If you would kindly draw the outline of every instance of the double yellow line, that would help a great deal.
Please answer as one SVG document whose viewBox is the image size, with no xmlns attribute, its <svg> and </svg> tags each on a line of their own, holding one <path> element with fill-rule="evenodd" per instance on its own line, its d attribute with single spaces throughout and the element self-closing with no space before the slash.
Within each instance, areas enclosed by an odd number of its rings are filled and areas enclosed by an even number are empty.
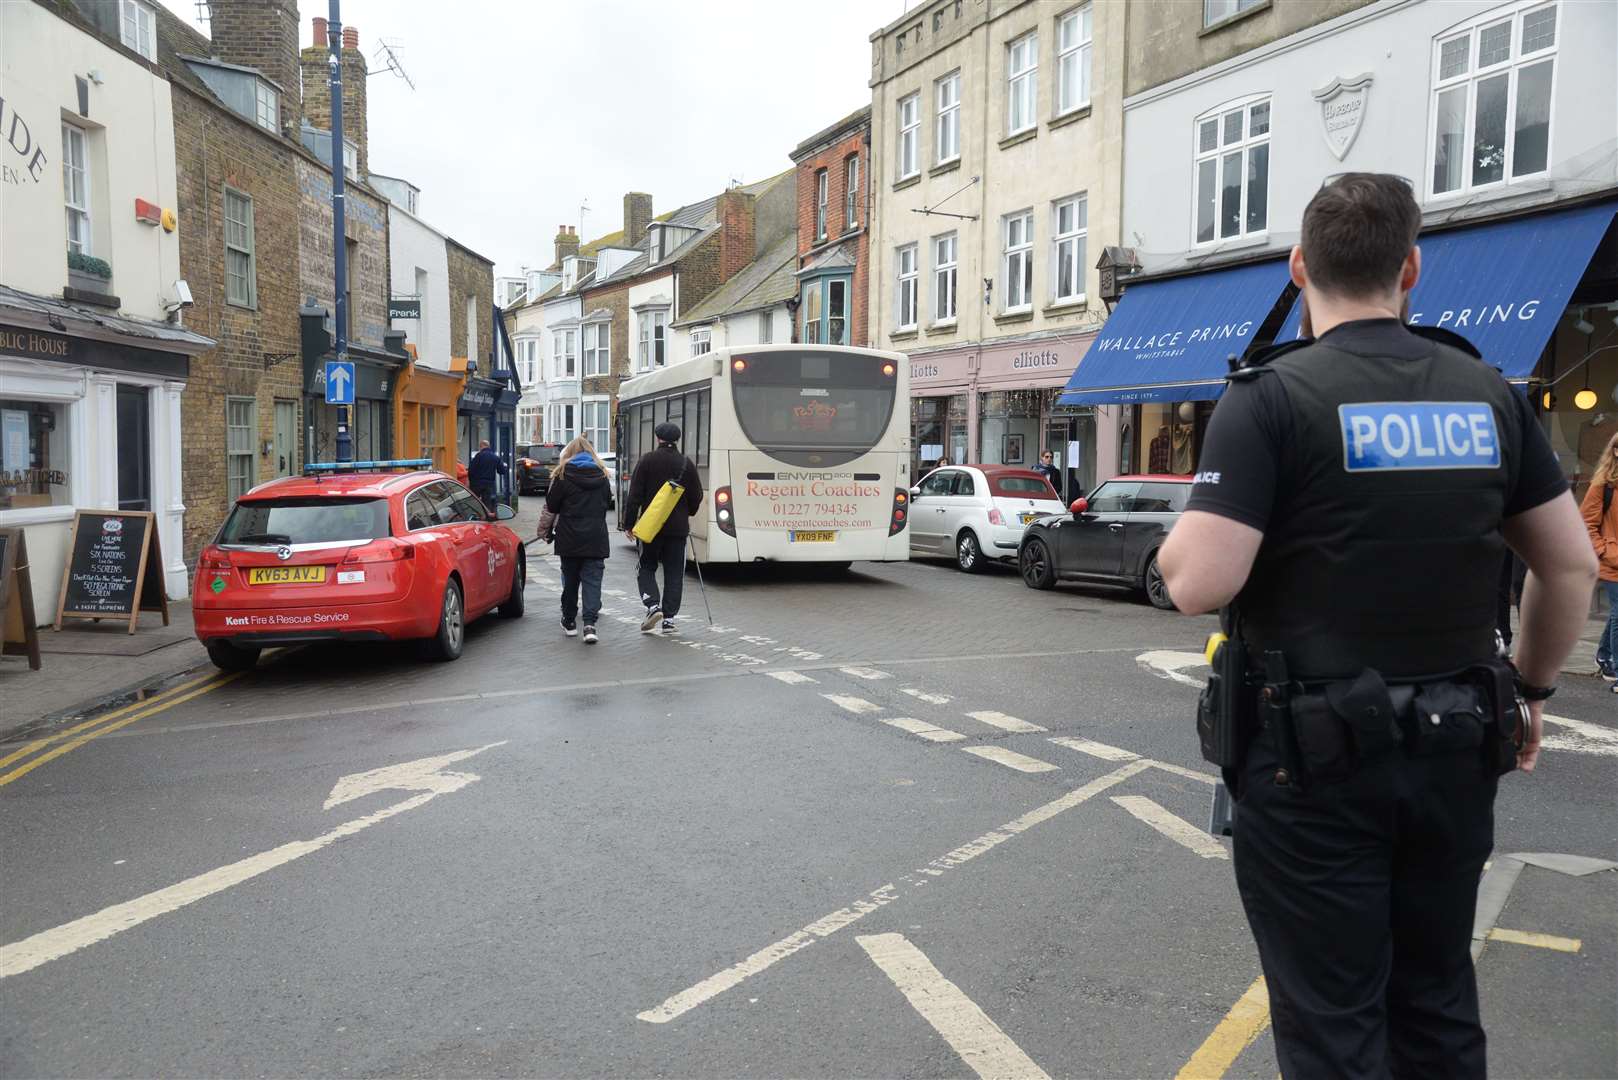
<svg viewBox="0 0 1618 1080">
<path fill-rule="evenodd" d="M 12 753 L 0 758 L 0 770 L 22 761 L 9 771 L 0 772 L 0 787 L 8 784 L 46 763 L 64 755 L 92 740 L 224 686 L 245 673 L 213 673 L 180 684 L 145 700 L 121 707 L 51 735 L 31 741 Z"/>
</svg>

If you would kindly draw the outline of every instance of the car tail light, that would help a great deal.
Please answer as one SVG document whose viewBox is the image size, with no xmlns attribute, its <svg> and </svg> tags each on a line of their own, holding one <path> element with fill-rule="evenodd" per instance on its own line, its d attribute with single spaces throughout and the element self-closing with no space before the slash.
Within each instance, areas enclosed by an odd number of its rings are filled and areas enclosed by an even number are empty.
<svg viewBox="0 0 1618 1080">
<path fill-rule="evenodd" d="M 415 556 L 415 546 L 404 541 L 390 538 L 385 538 L 372 543 L 350 548 L 342 564 L 379 563 L 414 560 Z"/>
<path fill-rule="evenodd" d="M 199 569 L 206 571 L 227 571 L 232 569 L 232 565 L 226 553 L 216 547 L 210 546 L 203 549 L 199 557 Z"/>
<path fill-rule="evenodd" d="M 990 524 L 1002 527 L 1005 523 L 1004 517 L 998 508 L 990 508 L 988 512 L 988 520 Z"/>
<path fill-rule="evenodd" d="M 536 461 L 528 457 L 524 457 L 520 459 L 520 465 L 525 468 L 532 468 L 537 465 Z"/>
<path fill-rule="evenodd" d="M 892 514 L 890 520 L 889 536 L 896 535 L 906 527 L 908 514 L 907 513 L 909 494 L 905 489 L 897 489 L 894 494 Z"/>
<path fill-rule="evenodd" d="M 721 531 L 732 537 L 736 536 L 731 489 L 727 486 L 716 489 L 714 496 L 716 507 L 716 521 Z"/>
</svg>

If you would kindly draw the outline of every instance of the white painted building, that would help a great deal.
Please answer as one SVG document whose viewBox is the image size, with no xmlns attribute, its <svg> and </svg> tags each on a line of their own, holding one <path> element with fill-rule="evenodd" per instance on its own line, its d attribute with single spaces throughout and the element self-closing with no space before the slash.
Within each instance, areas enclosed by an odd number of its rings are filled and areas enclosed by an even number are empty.
<svg viewBox="0 0 1618 1080">
<path fill-rule="evenodd" d="M 1379 0 L 1135 94 L 1124 101 L 1123 241 L 1142 266 L 1073 380 L 1095 390 L 1088 400 L 1124 403 L 1117 452 L 1121 470 L 1193 472 L 1204 426 L 1222 386 L 1227 354 L 1295 335 L 1299 317 L 1282 257 L 1298 239 L 1304 206 L 1324 182 L 1346 171 L 1390 172 L 1408 179 L 1424 212 L 1422 281 L 1412 298 L 1410 321 L 1441 325 L 1467 336 L 1509 377 L 1529 385 L 1570 479 L 1587 478 L 1597 449 L 1618 427 L 1612 412 L 1574 404 L 1583 382 L 1605 403 L 1618 380 L 1618 354 L 1591 350 L 1613 332 L 1618 296 L 1618 83 L 1618 4 L 1555 0 Z M 1218 311 L 1243 333 L 1207 353 L 1202 371 L 1183 354 L 1189 336 L 1163 349 L 1180 324 L 1154 296 L 1168 297 L 1170 286 L 1181 291 L 1180 310 L 1197 322 L 1199 307 L 1183 303 L 1186 289 L 1206 290 L 1201 312 Z M 1238 274 L 1260 283 L 1245 312 L 1230 309 L 1219 293 Z"/>
<path fill-rule="evenodd" d="M 549 335 L 545 319 L 547 309 L 544 301 L 560 289 L 561 275 L 559 270 L 529 271 L 513 280 L 520 283 L 521 289 L 508 290 L 508 294 L 520 297 L 519 304 L 506 310 L 506 322 L 514 353 L 512 366 L 523 389 L 517 407 L 516 440 L 519 445 L 543 440 L 545 412 L 548 401 L 548 387 L 544 367 Z"/>
<path fill-rule="evenodd" d="M 154 30 L 138 24 L 122 49 L 102 41 L 37 3 L 0 3 L 0 323 L 0 528 L 20 527 L 26 533 L 36 620 L 54 619 L 75 509 L 149 511 L 155 516 L 167 595 L 176 599 L 189 593 L 182 541 L 181 398 L 192 357 L 215 344 L 181 325 L 189 294 L 179 282 L 174 134 L 169 83 L 148 62 L 155 54 Z"/>
<path fill-rule="evenodd" d="M 561 281 L 540 303 L 545 334 L 540 335 L 541 354 L 540 373 L 544 381 L 543 441 L 565 442 L 578 434 L 581 417 L 581 346 L 582 332 L 579 319 L 583 313 L 579 288 L 592 278 L 595 264 L 593 258 L 569 255 L 560 259 Z"/>
<path fill-rule="evenodd" d="M 419 304 L 419 317 L 394 317 L 389 320 L 392 328 L 405 330 L 408 343 L 416 346 L 416 363 L 440 371 L 451 371 L 451 312 L 446 235 L 397 203 L 390 201 L 388 209 L 391 301 L 413 301 Z"/>
</svg>

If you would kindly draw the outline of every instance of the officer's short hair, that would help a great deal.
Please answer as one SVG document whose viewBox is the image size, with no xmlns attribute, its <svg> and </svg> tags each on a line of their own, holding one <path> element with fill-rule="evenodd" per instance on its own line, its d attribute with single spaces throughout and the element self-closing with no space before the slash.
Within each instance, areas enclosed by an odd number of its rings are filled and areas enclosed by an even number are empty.
<svg viewBox="0 0 1618 1080">
<path fill-rule="evenodd" d="M 1414 245 L 1420 226 L 1421 213 L 1407 180 L 1390 174 L 1346 173 L 1321 188 L 1308 203 L 1302 219 L 1301 246 L 1311 285 L 1333 295 L 1356 296 L 1384 292 L 1396 283 L 1403 261 Z"/>
</svg>

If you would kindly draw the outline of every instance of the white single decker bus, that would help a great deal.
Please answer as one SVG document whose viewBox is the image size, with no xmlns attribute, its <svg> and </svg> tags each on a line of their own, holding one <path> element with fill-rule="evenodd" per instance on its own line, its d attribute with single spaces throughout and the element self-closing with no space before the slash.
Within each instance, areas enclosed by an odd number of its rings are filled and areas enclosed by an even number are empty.
<svg viewBox="0 0 1618 1080">
<path fill-rule="evenodd" d="M 762 345 L 718 349 L 630 379 L 619 388 L 617 504 L 621 520 L 628 512 L 628 488 L 637 461 L 656 448 L 654 429 L 667 420 L 682 428 L 682 451 L 696 463 L 706 496 L 691 525 L 695 557 L 703 563 L 800 562 L 846 566 L 855 561 L 905 561 L 909 558 L 910 419 L 908 363 L 904 354 L 849 347 L 810 345 Z"/>
</svg>

